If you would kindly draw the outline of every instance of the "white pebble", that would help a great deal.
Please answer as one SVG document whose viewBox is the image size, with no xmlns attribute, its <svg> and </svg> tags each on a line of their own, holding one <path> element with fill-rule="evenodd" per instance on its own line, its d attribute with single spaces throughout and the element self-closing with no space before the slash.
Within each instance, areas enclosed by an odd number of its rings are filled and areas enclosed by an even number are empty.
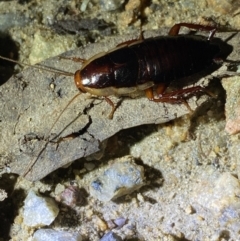
<svg viewBox="0 0 240 241">
<path fill-rule="evenodd" d="M 58 214 L 59 210 L 57 205 L 55 201 L 51 198 L 38 196 L 34 191 L 30 190 L 30 191 L 26 198 L 24 202 L 24 207 L 23 216 L 24 224 L 31 227 L 41 227 L 46 225 L 50 225 L 54 220 Z"/>
<path fill-rule="evenodd" d="M 77 233 L 73 233 L 65 231 L 60 231 L 49 229 L 40 229 L 35 232 L 33 236 L 33 241 L 70 241 L 82 241 L 82 239 L 81 235 Z"/>
</svg>

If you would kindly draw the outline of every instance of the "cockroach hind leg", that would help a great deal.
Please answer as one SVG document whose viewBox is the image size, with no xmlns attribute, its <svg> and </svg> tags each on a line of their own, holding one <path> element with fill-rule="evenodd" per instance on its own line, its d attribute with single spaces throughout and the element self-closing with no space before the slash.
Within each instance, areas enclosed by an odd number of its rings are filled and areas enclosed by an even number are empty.
<svg viewBox="0 0 240 241">
<path fill-rule="evenodd" d="M 182 102 L 189 111 L 189 113 L 193 114 L 194 111 L 193 111 L 188 103 L 185 99 L 182 99 Z"/>
<path fill-rule="evenodd" d="M 209 40 L 211 40 L 214 36 L 217 29 L 216 26 L 204 25 L 200 24 L 188 23 L 177 23 L 179 24 L 175 24 L 170 30 L 168 34 L 171 36 L 175 36 L 178 35 L 181 27 L 186 27 L 190 29 L 193 29 L 201 31 L 209 31 L 208 41 Z"/>
<path fill-rule="evenodd" d="M 148 96 L 149 100 L 156 102 L 168 103 L 175 104 L 179 104 L 181 103 L 185 105 L 190 112 L 192 112 L 192 110 L 187 102 L 185 98 L 195 95 L 200 92 L 206 93 L 207 94 L 212 97 L 216 98 L 216 96 L 211 92 L 200 86 L 193 86 L 195 87 L 191 87 L 184 89 L 182 89 L 170 92 L 171 93 L 163 93 L 157 96 L 157 98 L 154 97 L 152 91 L 148 89 L 147 94 L 147 98 Z"/>
</svg>

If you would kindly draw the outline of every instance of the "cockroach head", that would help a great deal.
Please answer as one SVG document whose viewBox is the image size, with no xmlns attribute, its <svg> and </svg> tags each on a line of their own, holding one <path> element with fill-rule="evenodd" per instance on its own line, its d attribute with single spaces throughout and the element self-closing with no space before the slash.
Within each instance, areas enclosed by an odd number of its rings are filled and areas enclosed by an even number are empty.
<svg viewBox="0 0 240 241">
<path fill-rule="evenodd" d="M 74 75 L 74 80 L 77 87 L 81 92 L 86 93 L 86 91 L 83 85 L 81 74 L 81 70 L 77 70 Z"/>
</svg>

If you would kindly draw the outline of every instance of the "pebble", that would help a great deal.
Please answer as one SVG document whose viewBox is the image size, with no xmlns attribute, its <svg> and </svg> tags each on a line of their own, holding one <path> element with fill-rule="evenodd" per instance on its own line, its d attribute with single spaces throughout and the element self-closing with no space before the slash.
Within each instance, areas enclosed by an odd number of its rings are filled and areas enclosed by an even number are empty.
<svg viewBox="0 0 240 241">
<path fill-rule="evenodd" d="M 116 234 L 113 232 L 111 231 L 109 232 L 103 236 L 100 240 L 101 241 L 122 241 L 122 238 L 120 237 Z"/>
<path fill-rule="evenodd" d="M 59 183 L 58 183 L 55 188 L 54 193 L 55 195 L 59 195 L 65 190 L 65 186 Z"/>
<path fill-rule="evenodd" d="M 90 163 L 86 162 L 88 163 L 84 163 L 84 167 L 87 171 L 91 171 L 95 168 L 95 164 L 94 163 Z"/>
<path fill-rule="evenodd" d="M 64 240 L 71 241 L 82 241 L 82 238 L 80 234 L 76 233 L 72 233 L 65 231 L 59 231 L 51 229 L 41 229 L 39 230 L 38 230 L 34 233 L 32 241 L 66 241 Z"/>
<path fill-rule="evenodd" d="M 190 205 L 188 205 L 185 210 L 186 214 L 191 214 L 195 213 L 195 212 L 194 208 Z"/>
<path fill-rule="evenodd" d="M 125 7 L 126 12 L 127 11 L 139 9 L 141 6 L 141 1 L 139 0 L 129 0 Z"/>
<path fill-rule="evenodd" d="M 94 222 L 97 226 L 99 230 L 103 231 L 107 230 L 108 226 L 107 227 L 107 223 L 97 216 L 94 217 Z"/>
<path fill-rule="evenodd" d="M 91 182 L 90 187 L 90 194 L 94 197 L 101 201 L 106 202 L 117 198 L 124 195 L 129 194 L 138 189 L 144 185 L 144 167 L 135 164 L 133 159 L 130 155 L 116 160 L 108 169 L 101 173 Z"/>
<path fill-rule="evenodd" d="M 121 7 L 124 2 L 124 0 L 100 0 L 100 4 L 101 8 L 105 11 L 113 11 Z"/>
<path fill-rule="evenodd" d="M 84 201 L 85 199 L 84 192 L 76 186 L 69 186 L 61 193 L 60 197 L 60 201 L 64 204 L 68 206 L 73 208 L 78 205 L 81 205 Z"/>
<path fill-rule="evenodd" d="M 51 198 L 46 197 L 42 197 L 38 195 L 32 190 L 30 190 L 30 191 L 26 198 L 24 202 L 24 207 L 23 216 L 24 224 L 31 227 L 41 227 L 46 225 L 50 225 L 55 219 L 59 212 L 59 210 L 56 202 Z"/>
<path fill-rule="evenodd" d="M 6 191 L 2 189 L 0 189 L 0 202 L 7 198 L 8 196 Z"/>
<path fill-rule="evenodd" d="M 87 8 L 89 1 L 90 0 L 83 0 L 80 8 L 80 9 L 83 13 Z"/>
<path fill-rule="evenodd" d="M 120 217 L 118 218 L 117 218 L 113 221 L 117 226 L 119 228 L 123 227 L 126 223 L 127 219 L 126 221 L 126 218 Z"/>
</svg>

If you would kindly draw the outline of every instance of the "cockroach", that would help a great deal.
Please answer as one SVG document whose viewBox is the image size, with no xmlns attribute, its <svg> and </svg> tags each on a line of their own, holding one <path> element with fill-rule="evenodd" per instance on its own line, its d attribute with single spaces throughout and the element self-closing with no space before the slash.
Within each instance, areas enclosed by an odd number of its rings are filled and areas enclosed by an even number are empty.
<svg viewBox="0 0 240 241">
<path fill-rule="evenodd" d="M 109 116 L 110 120 L 112 118 L 116 108 L 112 101 L 107 96 L 115 95 L 119 96 L 131 94 L 135 92 L 144 90 L 148 99 L 155 102 L 180 103 L 186 103 L 183 96 L 196 94 L 198 92 L 210 93 L 200 86 L 182 89 L 168 93 L 165 92 L 168 86 L 174 81 L 188 77 L 202 71 L 214 63 L 216 57 L 220 52 L 219 46 L 211 41 L 217 29 L 213 26 L 204 26 L 199 24 L 185 23 L 180 23 L 174 25 L 170 30 L 168 36 L 161 36 L 145 39 L 141 33 L 139 38 L 122 43 L 107 52 L 97 54 L 87 60 L 79 58 L 69 58 L 75 61 L 84 63 L 80 69 L 75 72 L 74 77 L 75 83 L 80 92 L 103 97 L 112 106 L 112 110 Z M 201 38 L 200 36 L 186 35 L 178 35 L 181 27 L 210 32 L 208 38 Z M 73 73 L 59 72 L 61 74 L 73 76 Z"/>
<path fill-rule="evenodd" d="M 193 75 L 204 70 L 213 64 L 215 59 L 220 52 L 219 46 L 211 41 L 217 29 L 213 26 L 204 26 L 199 24 L 187 23 L 177 23 L 170 30 L 168 36 L 162 36 L 144 39 L 142 31 L 139 38 L 121 43 L 107 52 L 97 54 L 87 60 L 78 58 L 71 58 L 75 61 L 82 62 L 83 64 L 80 69 L 75 72 L 74 77 L 75 83 L 80 92 L 102 97 L 111 105 L 112 109 L 109 118 L 113 118 L 116 107 L 108 96 L 115 95 L 119 96 L 128 95 L 140 91 L 145 91 L 147 97 L 150 101 L 176 104 L 180 103 L 184 103 L 188 106 L 185 100 L 186 96 L 193 95 L 202 92 L 210 93 L 200 86 L 195 86 L 183 89 L 179 89 L 168 93 L 165 91 L 174 80 L 179 80 Z M 181 27 L 210 32 L 208 38 L 204 38 L 200 36 L 186 35 L 178 35 Z M 76 97 L 76 95 L 68 104 L 61 113 L 50 129 L 49 133 L 66 108 Z M 24 176 L 30 171 L 36 161 L 36 159 L 27 169 Z M 38 156 L 42 153 L 46 146 L 45 146 Z M 72 74 L 66 73 L 66 75 L 74 75 Z"/>
</svg>

